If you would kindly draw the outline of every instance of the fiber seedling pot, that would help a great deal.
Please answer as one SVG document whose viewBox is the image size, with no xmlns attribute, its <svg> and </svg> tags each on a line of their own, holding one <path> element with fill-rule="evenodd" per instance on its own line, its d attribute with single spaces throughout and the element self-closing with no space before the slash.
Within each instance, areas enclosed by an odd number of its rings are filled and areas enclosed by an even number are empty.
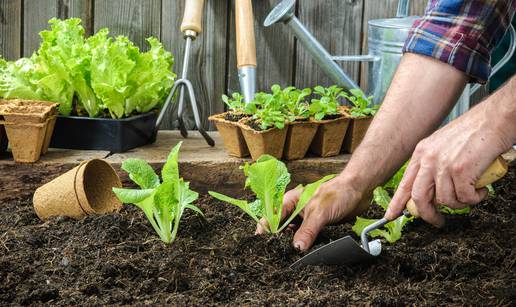
<svg viewBox="0 0 516 307">
<path fill-rule="evenodd" d="M 278 159 L 282 157 L 287 134 L 287 127 L 282 129 L 274 128 L 262 131 L 258 131 L 241 122 L 242 133 L 249 149 L 252 159 L 256 160 L 266 153 Z"/>
<path fill-rule="evenodd" d="M 315 154 L 322 157 L 326 157 L 335 156 L 340 153 L 343 142 L 350 120 L 350 118 L 343 114 L 341 117 L 335 119 L 325 120 L 318 121 L 319 125 L 316 134 L 312 143 L 310 147 L 310 151 Z"/>
<path fill-rule="evenodd" d="M 31 163 L 38 161 L 44 148 L 49 123 L 56 115 L 51 115 L 52 109 L 40 106 L 13 106 L 8 108 L 4 108 L 2 112 L 5 120 L 4 123 L 14 159 L 16 162 Z"/>
<path fill-rule="evenodd" d="M 41 154 L 46 154 L 48 150 L 52 137 L 58 113 L 58 109 L 59 104 L 57 103 L 45 101 L 31 100 L 14 99 L 12 100 L 0 100 L 0 107 L 3 107 L 3 114 L 8 110 L 14 110 L 14 112 L 23 112 L 36 113 L 40 115 L 42 119 L 48 118 L 48 121 L 46 127 L 45 135 L 41 151 Z M 42 123 L 43 121 L 25 117 L 26 118 L 20 118 L 19 121 L 25 121 L 33 123 Z M 8 120 L 13 118 L 8 116 Z M 28 111 L 32 109 L 34 111 Z"/>
<path fill-rule="evenodd" d="M 349 153 L 353 153 L 358 146 L 359 146 L 363 139 L 374 117 L 360 117 L 358 118 L 352 118 L 347 131 L 344 141 L 342 151 Z"/>
<path fill-rule="evenodd" d="M 218 131 L 222 138 L 226 149 L 229 155 L 241 158 L 249 156 L 250 153 L 238 122 L 229 121 L 225 119 L 228 112 L 210 116 L 209 120 L 214 122 Z"/>
<path fill-rule="evenodd" d="M 319 124 L 313 121 L 308 120 L 306 121 L 296 121 L 289 123 L 287 133 L 283 156 L 284 159 L 289 160 L 293 160 L 300 159 L 304 158 L 313 140 L 318 129 Z"/>
<path fill-rule="evenodd" d="M 82 163 L 78 166 L 53 180 L 37 189 L 34 194 L 33 201 L 34 208 L 37 215 L 41 220 L 46 220 L 51 217 L 58 216 L 64 216 L 79 219 L 92 214 L 104 214 L 116 211 L 120 209 L 122 205 L 115 195 L 112 191 L 112 187 L 122 187 L 122 184 L 117 174 L 110 164 L 102 160 L 94 159 Z"/>
</svg>

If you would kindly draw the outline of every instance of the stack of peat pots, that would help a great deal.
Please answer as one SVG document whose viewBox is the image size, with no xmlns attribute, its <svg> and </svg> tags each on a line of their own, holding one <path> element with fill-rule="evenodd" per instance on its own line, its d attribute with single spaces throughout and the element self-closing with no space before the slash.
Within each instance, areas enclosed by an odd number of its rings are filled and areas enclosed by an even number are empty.
<svg viewBox="0 0 516 307">
<path fill-rule="evenodd" d="M 241 158 L 250 156 L 254 160 L 258 159 L 261 155 L 266 154 L 286 160 L 304 159 L 308 151 L 320 157 L 329 157 L 338 155 L 342 152 L 352 152 L 361 141 L 372 118 L 350 118 L 348 107 L 343 106 L 338 109 L 341 114 L 331 115 L 319 121 L 312 119 L 298 119 L 285 125 L 284 129 L 272 128 L 263 131 L 249 117 L 242 114 L 235 114 L 228 112 L 212 116 L 210 120 L 214 122 L 222 138 L 229 155 Z"/>
<path fill-rule="evenodd" d="M 5 136 L 6 136 L 12 152 L 15 162 L 32 163 L 38 161 L 41 155 L 48 151 L 58 112 L 58 104 L 44 101 L 16 100 L 0 100 L 0 126 L 4 127 L 0 131 L 0 148 L 6 148 Z M 2 130 L 5 130 L 5 135 L 2 134 Z"/>
</svg>

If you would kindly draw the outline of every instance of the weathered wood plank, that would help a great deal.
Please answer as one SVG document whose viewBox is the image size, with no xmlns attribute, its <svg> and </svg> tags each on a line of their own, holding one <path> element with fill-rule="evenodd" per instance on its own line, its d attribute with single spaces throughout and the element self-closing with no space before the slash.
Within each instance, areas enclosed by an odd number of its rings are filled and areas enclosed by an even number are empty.
<svg viewBox="0 0 516 307">
<path fill-rule="evenodd" d="M 131 40 L 143 50 L 149 50 L 145 39 L 151 36 L 160 38 L 161 16 L 161 0 L 96 0 L 94 3 L 94 32 L 102 28 L 108 27 L 112 36 L 121 35 L 128 36 Z"/>
<path fill-rule="evenodd" d="M 309 30 L 332 55 L 356 55 L 360 54 L 361 46 L 361 23 L 363 3 L 368 1 L 359 0 L 347 1 L 303 0 L 298 1 L 299 7 L 298 15 L 300 20 Z M 301 87 L 312 87 L 316 85 L 322 85 L 326 86 L 335 84 L 335 82 L 329 78 L 325 74 L 302 45 L 297 42 L 296 69 L 296 86 Z M 341 64 L 345 72 L 354 80 L 358 82 L 359 76 L 359 68 L 360 64 L 356 62 L 346 62 Z M 288 31 L 284 26 L 283 31 Z"/>
<path fill-rule="evenodd" d="M 260 1 L 253 1 L 257 55 L 258 68 L 257 69 L 257 91 L 269 90 L 273 84 L 279 84 L 282 86 L 292 85 L 294 81 L 293 75 L 294 69 L 294 38 L 284 26 L 277 25 L 267 28 L 263 27 L 263 21 L 275 5 L 279 3 L 279 0 L 264 0 Z M 229 34 L 230 43 L 229 56 L 229 63 L 227 75 L 228 85 L 228 92 L 240 91 L 238 76 L 237 71 L 235 41 L 235 28 L 234 1 L 231 0 Z"/>
<path fill-rule="evenodd" d="M 0 55 L 7 60 L 17 60 L 21 55 L 21 36 L 22 4 L 22 0 L 0 0 Z"/>
<path fill-rule="evenodd" d="M 374 19 L 387 18 L 391 18 L 396 16 L 398 1 L 388 0 L 377 0 L 373 1 L 364 1 L 364 9 L 362 23 L 362 33 L 363 37 L 362 44 L 362 53 L 367 55 L 368 51 L 367 40 L 368 21 Z M 410 3 L 410 8 L 409 15 L 416 15 L 420 16 L 423 15 L 428 1 L 426 0 L 412 0 Z M 368 64 L 362 64 L 360 67 L 360 85 L 362 89 L 367 90 L 367 78 Z"/>
<path fill-rule="evenodd" d="M 208 124 L 208 117 L 212 114 L 223 112 L 224 106 L 219 97 L 225 92 L 226 59 L 227 47 L 226 43 L 228 22 L 227 13 L 228 4 L 224 1 L 206 1 L 204 10 L 203 25 L 203 31 L 191 46 L 191 53 L 188 71 L 188 79 L 192 82 L 203 122 L 203 127 L 213 129 L 215 126 Z M 184 1 L 170 0 L 162 0 L 162 33 L 161 38 L 166 48 L 174 54 L 176 60 L 174 70 L 180 77 L 183 66 L 183 57 L 185 50 L 185 42 L 180 30 L 184 9 Z M 164 120 L 161 129 L 170 129 L 176 127 L 174 123 L 177 118 L 177 106 L 175 105 Z M 194 119 L 187 99 L 187 106 L 185 119 L 188 126 L 194 128 Z"/>
<path fill-rule="evenodd" d="M 64 14 L 64 11 L 59 9 L 61 1 L 55 0 L 25 0 L 23 8 L 23 25 L 24 23 L 23 32 L 23 56 L 30 56 L 34 51 L 38 49 L 40 43 L 39 32 L 48 28 L 48 20 L 54 17 L 66 18 L 65 14 L 59 17 L 59 13 Z"/>
<path fill-rule="evenodd" d="M 86 35 L 91 35 L 93 32 L 93 0 L 63 0 L 63 6 L 67 12 L 67 17 L 77 17 L 82 19 L 82 23 L 85 30 Z"/>
</svg>

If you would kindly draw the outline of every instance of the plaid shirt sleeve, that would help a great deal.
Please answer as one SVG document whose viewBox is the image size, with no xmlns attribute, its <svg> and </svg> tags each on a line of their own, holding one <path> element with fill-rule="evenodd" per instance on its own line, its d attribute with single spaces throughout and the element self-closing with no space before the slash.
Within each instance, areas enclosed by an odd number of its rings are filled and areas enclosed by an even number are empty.
<svg viewBox="0 0 516 307">
<path fill-rule="evenodd" d="M 502 38 L 510 24 L 516 9 L 516 0 L 430 0 L 426 9 L 425 16 L 415 21 L 402 51 L 425 55 L 449 64 L 469 75 L 473 82 L 485 83 L 489 78 L 491 70 L 490 59 L 490 54 Z"/>
</svg>

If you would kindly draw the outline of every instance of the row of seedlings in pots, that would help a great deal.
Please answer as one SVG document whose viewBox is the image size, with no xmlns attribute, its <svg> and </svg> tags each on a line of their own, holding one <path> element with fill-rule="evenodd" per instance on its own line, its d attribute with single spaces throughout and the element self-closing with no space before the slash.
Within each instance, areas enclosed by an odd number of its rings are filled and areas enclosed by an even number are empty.
<svg viewBox="0 0 516 307">
<path fill-rule="evenodd" d="M 40 156 L 47 153 L 50 143 L 55 125 L 58 112 L 58 104 L 50 102 L 29 100 L 14 99 L 12 100 L 0 100 L 0 152 L 7 148 L 9 142 L 15 162 L 30 163 L 38 161 Z"/>
<path fill-rule="evenodd" d="M 348 92 L 336 86 L 327 87 L 317 86 L 313 90 L 309 88 L 301 90 L 294 87 L 282 88 L 275 84 L 269 93 L 257 93 L 254 100 L 250 103 L 245 103 L 242 94 L 234 93 L 231 98 L 224 95 L 222 98 L 229 110 L 224 113 L 211 116 L 210 120 L 214 121 L 222 137 L 227 150 L 230 155 L 238 157 L 246 157 L 250 155 L 255 160 L 264 154 L 288 160 L 302 159 L 309 151 L 321 157 L 335 156 L 342 152 L 352 153 L 363 137 L 373 117 L 377 110 L 377 106 L 372 106 L 371 97 L 366 97 L 360 89 L 353 89 Z M 344 99 L 350 103 L 351 107 L 341 105 Z"/>
</svg>

